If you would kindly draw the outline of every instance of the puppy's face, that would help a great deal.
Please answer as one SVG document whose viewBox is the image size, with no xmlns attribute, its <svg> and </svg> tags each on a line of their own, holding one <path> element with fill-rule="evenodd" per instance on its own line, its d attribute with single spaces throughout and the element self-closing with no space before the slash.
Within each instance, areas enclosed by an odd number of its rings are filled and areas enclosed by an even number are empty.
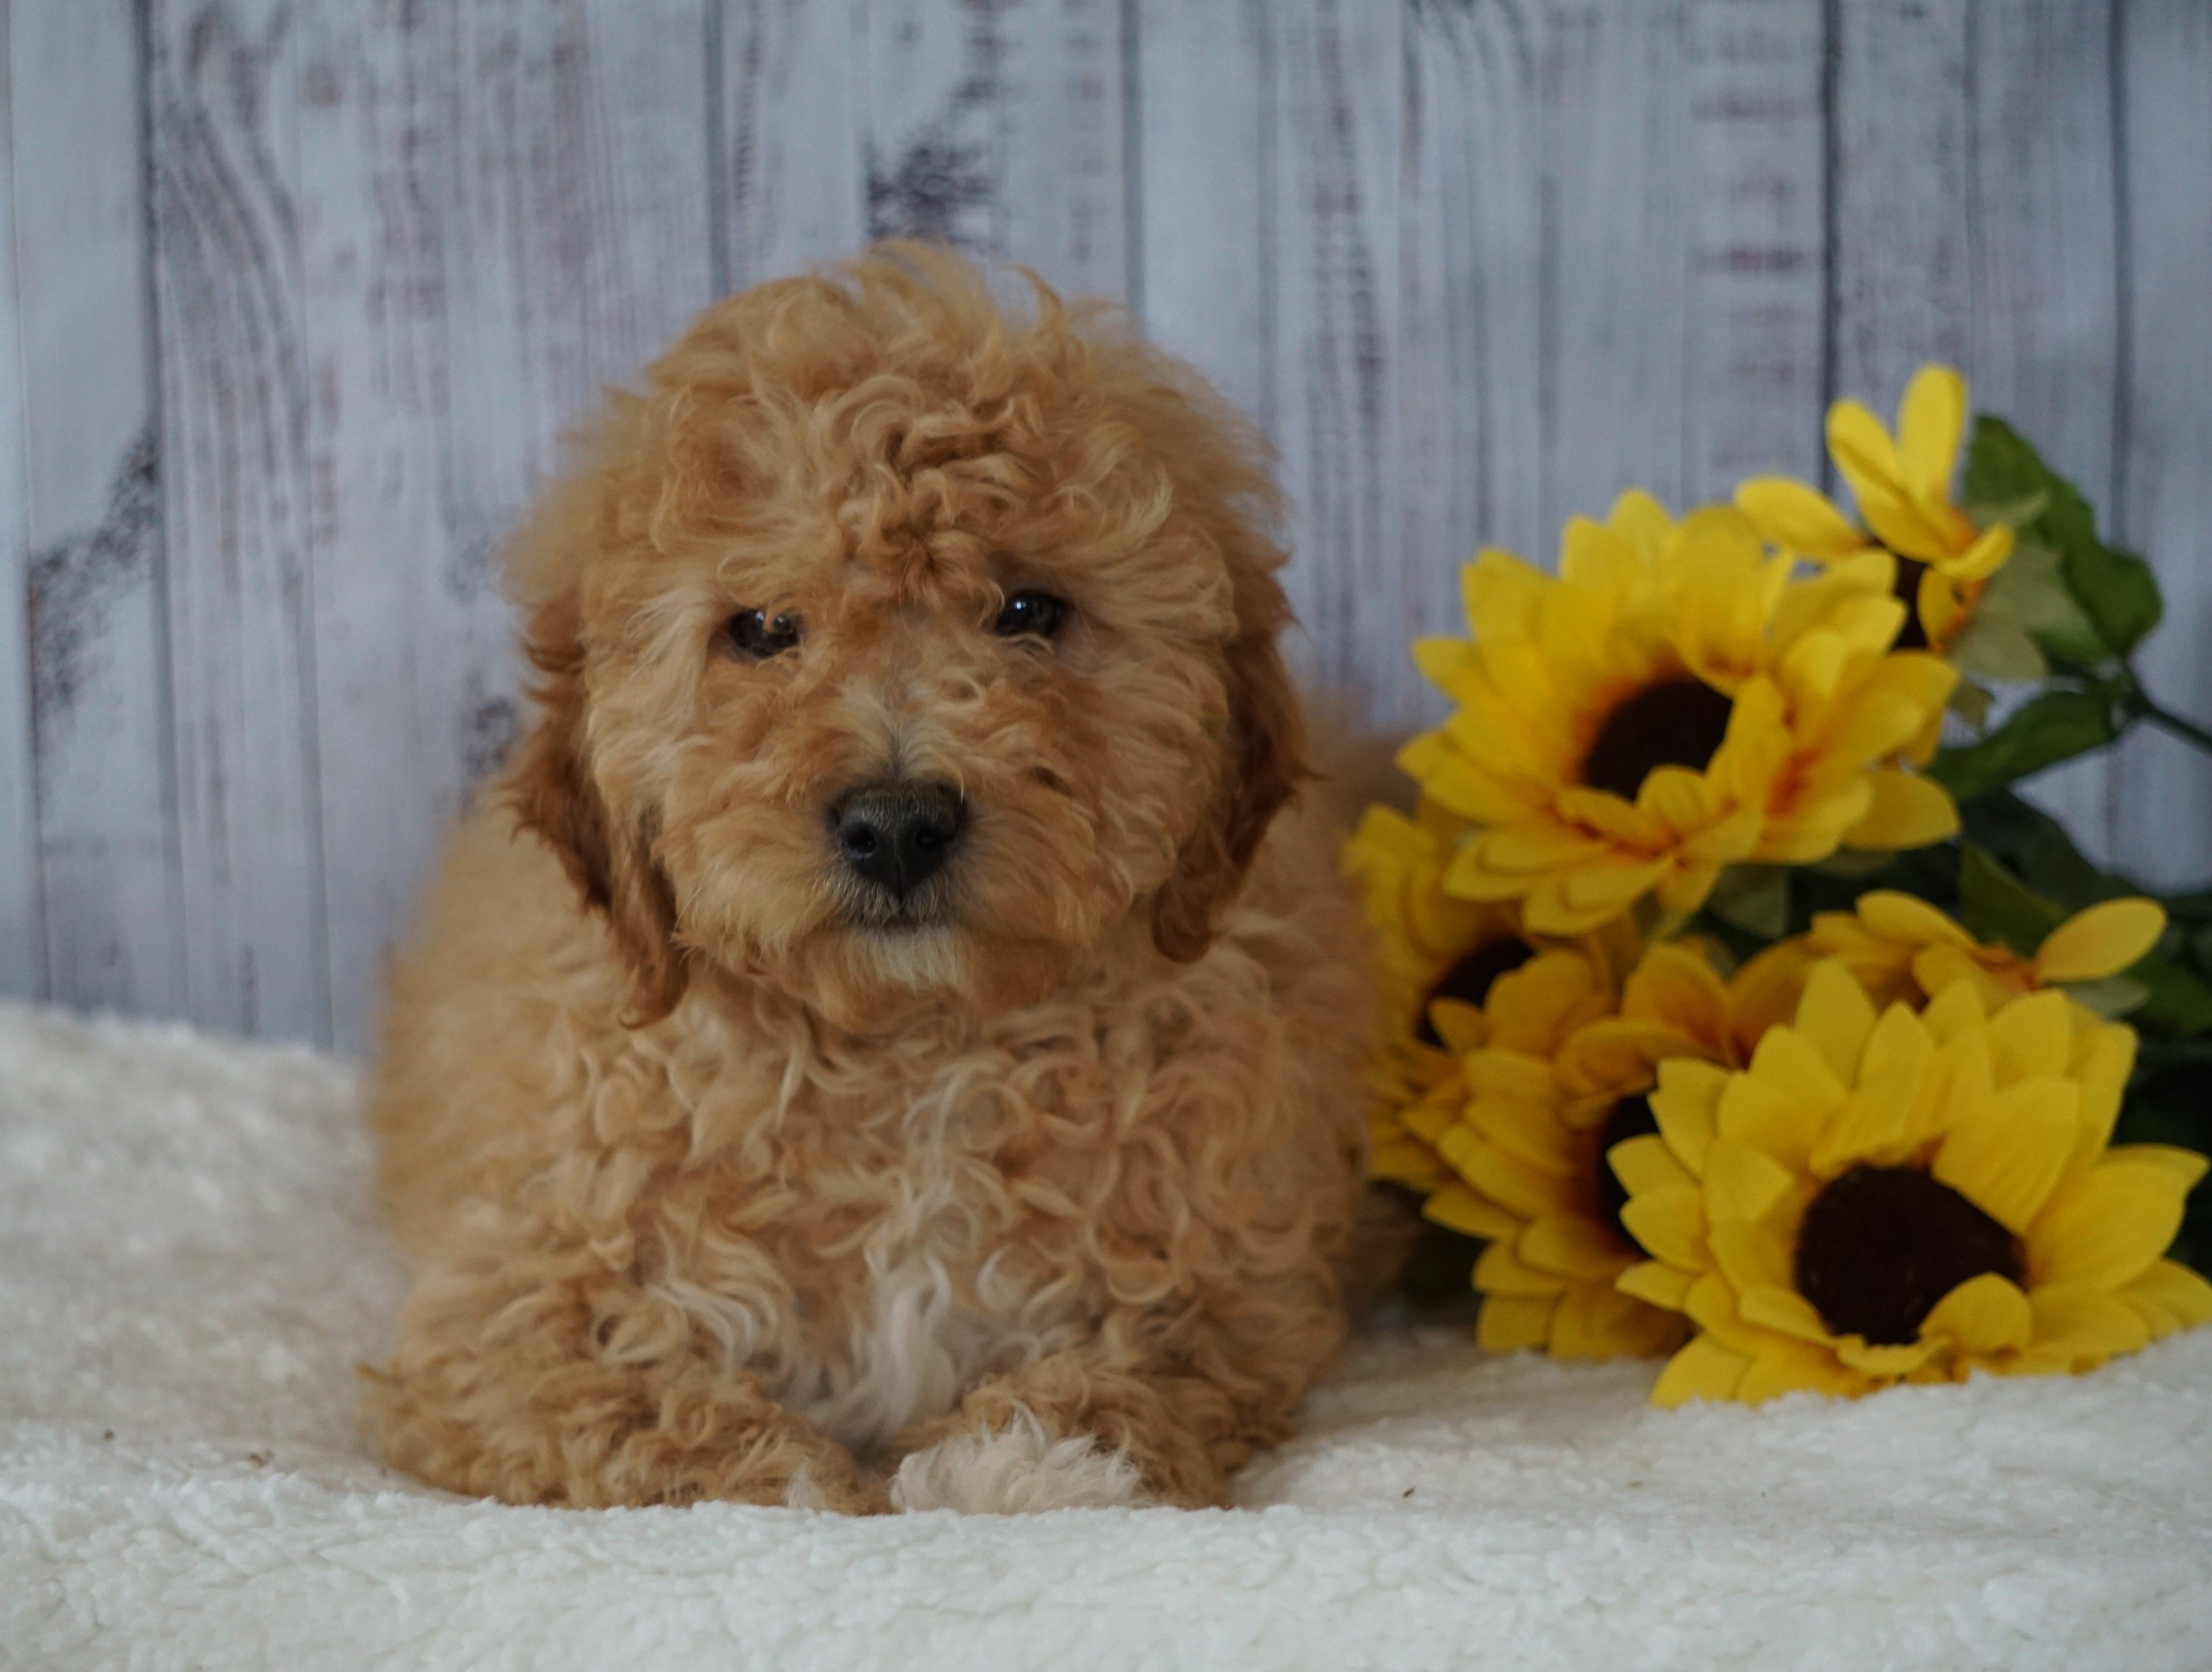
<svg viewBox="0 0 2212 1672">
<path fill-rule="evenodd" d="M 1235 433 L 1165 363 L 1136 345 L 1091 340 L 1048 302 L 1036 323 L 1011 326 L 946 257 L 862 263 L 845 290 L 814 280 L 753 294 L 711 313 L 653 373 L 658 392 L 620 416 L 598 470 L 579 479 L 538 526 L 556 571 L 532 631 L 549 713 L 516 769 L 523 814 L 555 843 L 637 967 L 641 1014 L 672 1005 L 694 958 L 776 984 L 845 1027 L 874 1027 L 924 1003 L 997 1010 L 1042 997 L 1121 925 L 1140 915 L 1163 952 L 1192 957 L 1297 769 L 1291 703 L 1273 642 L 1284 610 L 1270 573 L 1279 557 L 1250 524 L 1266 494 Z"/>
</svg>

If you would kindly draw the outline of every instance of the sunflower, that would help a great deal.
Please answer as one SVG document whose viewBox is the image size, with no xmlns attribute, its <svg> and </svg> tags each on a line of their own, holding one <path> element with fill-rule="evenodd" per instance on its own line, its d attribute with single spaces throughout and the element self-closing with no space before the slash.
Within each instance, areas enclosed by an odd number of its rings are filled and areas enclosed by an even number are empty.
<svg viewBox="0 0 2212 1672">
<path fill-rule="evenodd" d="M 2066 986 L 2086 1002 L 2107 997 L 2107 985 L 2153 949 L 2166 925 L 2166 913 L 2155 901 L 2127 897 L 2093 905 L 2051 930 L 2031 957 L 2004 945 L 1981 942 L 1932 904 L 1908 894 L 1883 890 L 1861 895 L 1853 911 L 1817 913 L 1808 933 L 1778 943 L 1758 954 L 1737 978 L 1738 999 L 1753 1027 L 1786 1020 L 1796 1009 L 1808 973 L 1821 959 L 1838 958 L 1879 1008 L 1899 1001 L 1917 1009 L 1957 978 L 1972 977 L 1989 1007 L 2045 987 Z"/>
<path fill-rule="evenodd" d="M 1852 489 L 1865 529 L 1856 525 L 1826 498 L 1802 483 L 1778 476 L 1746 481 L 1735 492 L 1735 504 L 1781 548 L 1821 565 L 1849 561 L 1884 548 L 1894 557 L 1893 588 L 1909 612 L 1896 641 L 1899 649 L 1949 651 L 1966 628 L 1989 583 L 2014 553 L 2014 530 L 2003 522 L 1980 528 L 1950 499 L 1950 485 L 1968 409 L 1966 383 L 1955 370 L 1931 364 L 1917 371 L 1904 393 L 1895 439 L 1870 410 L 1855 401 L 1839 401 L 1829 411 L 1826 430 L 1831 456 Z"/>
<path fill-rule="evenodd" d="M 1848 847 L 1893 850 L 1941 840 L 1957 829 L 1957 812 L 1942 788 L 1895 763 L 1937 721 L 1957 675 L 1935 656 L 1889 653 L 1903 611 L 1886 592 L 1888 560 L 1878 553 L 1837 562 L 1814 579 L 1792 579 L 1793 560 L 1768 555 L 1747 518 L 1729 507 L 1705 508 L 1674 524 L 1647 495 L 1623 494 L 1605 525 L 1578 518 L 1567 528 L 1558 580 L 1502 552 L 1486 551 L 1464 573 L 1472 640 L 1426 640 L 1414 646 L 1419 665 L 1455 703 L 1455 714 L 1402 749 L 1399 760 L 1437 806 L 1480 828 L 1459 846 L 1443 887 L 1469 902 L 1519 900 L 1525 929 L 1543 935 L 1585 931 L 1654 897 L 1663 912 L 1686 916 L 1705 900 L 1722 867 L 1741 861 L 1803 863 Z"/>
<path fill-rule="evenodd" d="M 1521 967 L 1541 949 L 1577 949 L 1607 969 L 1626 968 L 1638 949 L 1632 926 L 1622 919 L 1590 936 L 1566 938 L 1527 935 L 1515 904 L 1456 900 L 1442 885 L 1468 826 L 1425 797 L 1410 817 L 1390 807 L 1370 806 L 1343 851 L 1344 869 L 1359 883 L 1372 936 L 1373 967 L 1382 1009 L 1381 1045 L 1375 1064 L 1374 1172 L 1380 1178 L 1425 1190 L 1443 1183 L 1432 1150 L 1405 1134 L 1401 1112 L 1452 1075 L 1456 1068 L 1432 1011 L 1440 1002 L 1480 1009 L 1498 977 Z"/>
<path fill-rule="evenodd" d="M 2212 1284 L 2163 1257 L 2205 1158 L 2160 1145 L 2107 1147 L 2135 1053 L 2133 1031 L 2101 1021 L 2057 990 L 2033 991 L 1991 1005 L 1979 980 L 1951 981 L 1918 1013 L 1900 1002 L 1881 1010 L 1839 960 L 1813 970 L 1793 1024 L 1768 1030 L 1745 1070 L 1684 1059 L 1664 1063 L 1651 1103 L 1659 1135 L 1627 1141 L 1612 1158 L 1628 1193 L 1622 1223 L 1655 1257 L 1622 1274 L 1622 1292 L 1687 1315 L 1700 1332 L 1668 1363 L 1653 1399 L 1668 1406 L 1698 1396 L 1756 1401 L 1800 1389 L 1855 1395 L 1901 1381 L 1958 1380 L 1976 1368 L 2006 1373 L 2077 1372 L 2212 1316 Z"/>
<path fill-rule="evenodd" d="M 1452 1176 L 1423 1209 L 1435 1223 L 1489 1242 L 1472 1275 L 1482 1299 L 1477 1340 L 1490 1351 L 1540 1347 L 1561 1358 L 1668 1354 L 1687 1333 L 1680 1318 L 1617 1290 L 1614 1281 L 1644 1257 L 1619 1218 L 1626 1194 L 1607 1160 L 1616 1143 L 1657 1130 L 1648 1099 L 1662 1063 L 1679 1058 L 1727 1065 L 1741 1060 L 1743 1047 L 1727 989 L 1700 948 L 1686 943 L 1651 948 L 1617 990 L 1603 960 L 1580 953 L 1546 952 L 1496 980 L 1480 1009 L 1448 1002 L 1436 1006 L 1440 1024 L 1459 1055 L 1455 1074 L 1406 1113 L 1407 1130 Z"/>
</svg>

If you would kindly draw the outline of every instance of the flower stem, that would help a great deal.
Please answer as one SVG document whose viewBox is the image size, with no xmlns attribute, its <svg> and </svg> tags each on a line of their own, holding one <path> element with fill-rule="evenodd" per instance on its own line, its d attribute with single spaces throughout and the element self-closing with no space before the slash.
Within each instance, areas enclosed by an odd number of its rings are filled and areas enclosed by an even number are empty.
<svg viewBox="0 0 2212 1672">
<path fill-rule="evenodd" d="M 2159 706 L 2138 688 L 2135 706 L 2143 718 L 2209 754 L 2212 754 L 2212 732 Z"/>
</svg>

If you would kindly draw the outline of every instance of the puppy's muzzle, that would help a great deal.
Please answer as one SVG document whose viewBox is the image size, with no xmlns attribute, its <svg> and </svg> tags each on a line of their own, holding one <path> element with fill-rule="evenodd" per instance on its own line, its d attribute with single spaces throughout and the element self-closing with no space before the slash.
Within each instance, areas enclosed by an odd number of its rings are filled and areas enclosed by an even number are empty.
<svg viewBox="0 0 2212 1672">
<path fill-rule="evenodd" d="M 941 869 L 958 843 L 966 822 L 966 806 L 958 791 L 947 784 L 901 779 L 863 787 L 841 798 L 830 810 L 832 839 L 846 867 L 858 877 L 903 903 Z"/>
</svg>

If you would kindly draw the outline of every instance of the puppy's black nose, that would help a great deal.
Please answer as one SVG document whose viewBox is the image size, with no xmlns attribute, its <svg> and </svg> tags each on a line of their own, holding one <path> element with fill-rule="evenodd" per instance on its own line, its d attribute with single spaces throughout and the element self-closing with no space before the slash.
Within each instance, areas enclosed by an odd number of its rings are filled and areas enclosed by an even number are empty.
<svg viewBox="0 0 2212 1672">
<path fill-rule="evenodd" d="M 957 789 L 941 783 L 900 781 L 863 788 L 841 799 L 830 812 L 833 839 L 847 865 L 866 880 L 902 895 L 917 887 L 941 869 L 958 839 L 964 823 L 964 803 Z"/>
</svg>

